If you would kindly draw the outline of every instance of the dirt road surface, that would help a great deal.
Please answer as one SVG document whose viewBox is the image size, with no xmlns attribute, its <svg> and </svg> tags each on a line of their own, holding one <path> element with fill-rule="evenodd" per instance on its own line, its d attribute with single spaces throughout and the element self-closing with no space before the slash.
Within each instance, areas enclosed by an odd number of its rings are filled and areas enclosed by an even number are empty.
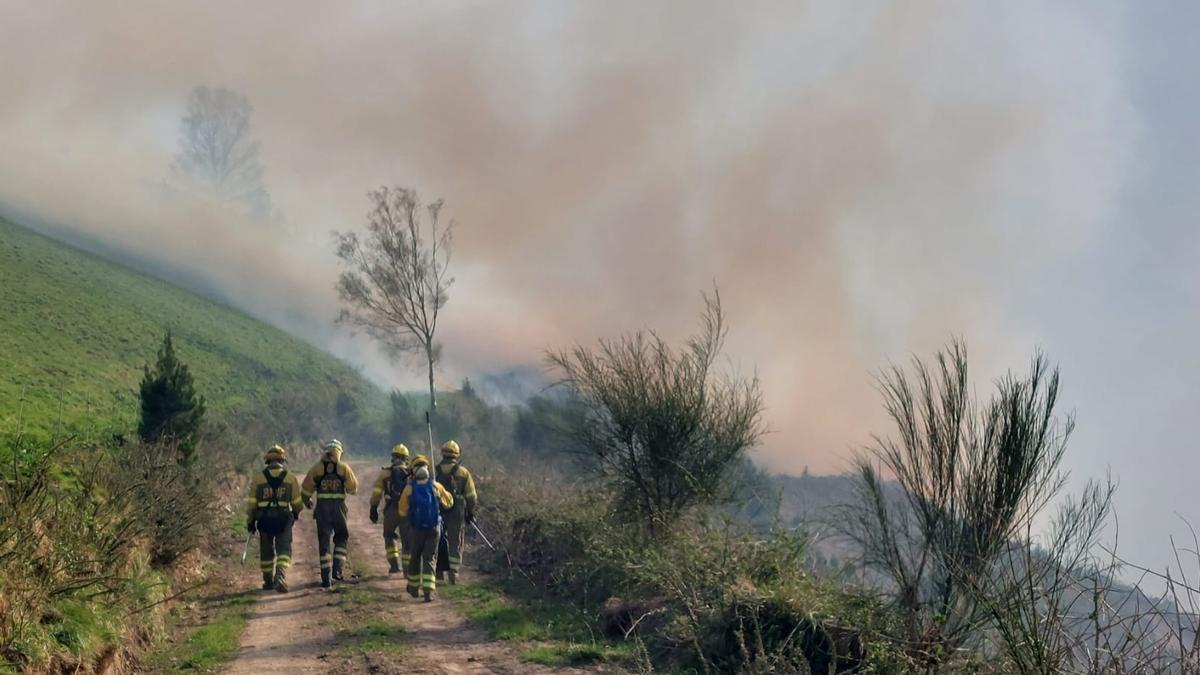
<svg viewBox="0 0 1200 675">
<path fill-rule="evenodd" d="M 492 639 L 485 631 L 471 624 L 443 598 L 427 604 L 406 595 L 403 575 L 388 575 L 380 527 L 371 524 L 368 517 L 370 491 L 380 467 L 362 462 L 352 464 L 360 483 L 359 494 L 348 499 L 351 565 L 345 582 L 331 593 L 320 590 L 315 524 L 307 510 L 294 528 L 293 565 L 289 573 L 290 593 L 262 592 L 254 606 L 236 658 L 223 672 L 234 675 L 326 673 L 507 673 L 595 672 L 569 668 L 550 668 L 520 661 L 520 646 Z M 394 640 L 398 648 L 363 647 L 360 635 L 364 625 L 394 625 L 403 627 L 403 636 Z M 247 560 L 240 582 L 250 588 L 262 583 L 254 560 Z"/>
</svg>

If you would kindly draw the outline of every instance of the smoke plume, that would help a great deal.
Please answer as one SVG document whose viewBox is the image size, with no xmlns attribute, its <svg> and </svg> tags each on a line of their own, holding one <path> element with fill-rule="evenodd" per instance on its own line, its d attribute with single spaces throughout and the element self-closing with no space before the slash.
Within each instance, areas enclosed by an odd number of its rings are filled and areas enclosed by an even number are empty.
<svg viewBox="0 0 1200 675">
<path fill-rule="evenodd" d="M 779 470 L 836 470 L 871 431 L 886 431 L 871 374 L 888 360 L 929 353 L 954 334 L 966 337 L 984 374 L 1023 364 L 1041 337 L 1030 304 L 1051 302 L 1042 292 L 1059 265 L 1098 238 L 1120 187 L 1135 120 L 1119 76 L 1120 38 L 1104 11 L 1085 13 L 1043 3 L 294 3 L 12 3 L 4 5 L 0 41 L 0 203 L 165 267 L 202 288 L 366 367 L 380 382 L 415 385 L 420 372 L 390 365 L 368 344 L 334 328 L 336 266 L 330 231 L 362 227 L 369 189 L 385 183 L 416 187 L 428 200 L 442 196 L 458 225 L 451 301 L 445 310 L 443 379 L 540 363 L 542 350 L 650 326 L 673 338 L 685 336 L 700 312 L 700 292 L 718 283 L 730 318 L 729 367 L 762 376 L 773 430 L 759 457 Z M 163 189 L 187 95 L 197 85 L 228 87 L 249 97 L 270 195 L 285 219 L 270 225 Z"/>
</svg>

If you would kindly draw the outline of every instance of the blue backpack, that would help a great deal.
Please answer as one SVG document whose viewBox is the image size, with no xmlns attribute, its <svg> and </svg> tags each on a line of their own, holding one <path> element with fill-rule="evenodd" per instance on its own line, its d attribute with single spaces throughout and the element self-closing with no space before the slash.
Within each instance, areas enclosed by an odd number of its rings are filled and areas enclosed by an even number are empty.
<svg viewBox="0 0 1200 675">
<path fill-rule="evenodd" d="M 423 484 L 413 481 L 411 490 L 409 507 L 409 527 L 420 530 L 432 530 L 438 527 L 441 521 L 439 504 L 434 489 L 434 481 L 428 480 Z"/>
</svg>

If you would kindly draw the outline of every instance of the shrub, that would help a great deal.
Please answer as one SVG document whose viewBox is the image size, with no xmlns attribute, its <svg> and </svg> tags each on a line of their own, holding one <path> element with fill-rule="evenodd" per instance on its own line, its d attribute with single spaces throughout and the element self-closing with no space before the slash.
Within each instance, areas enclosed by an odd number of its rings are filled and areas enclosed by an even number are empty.
<svg viewBox="0 0 1200 675">
<path fill-rule="evenodd" d="M 674 350 L 657 334 L 640 332 L 611 341 L 601 341 L 596 349 L 581 347 L 549 355 L 549 359 L 586 411 L 583 420 L 572 431 L 589 469 L 606 484 L 615 506 L 630 520 L 650 530 L 661 530 L 694 507 L 722 502 L 729 497 L 727 476 L 764 432 L 761 422 L 763 402 L 757 378 L 746 379 L 720 375 L 714 368 L 727 332 L 719 295 L 706 296 L 700 332 L 688 340 L 682 350 Z"/>
<path fill-rule="evenodd" d="M 599 494 L 563 478 L 524 474 L 519 482 L 495 474 L 489 484 L 491 509 L 487 522 L 499 550 L 493 561 L 536 594 L 548 593 L 577 604 L 596 620 L 597 629 L 612 640 L 639 642 L 645 653 L 661 667 L 709 672 L 774 671 L 781 672 L 826 672 L 825 668 L 905 672 L 905 655 L 886 637 L 898 627 L 893 613 L 868 596 L 810 576 L 803 569 L 806 541 L 803 533 L 778 529 L 764 536 L 728 519 L 694 517 L 678 521 L 670 533 L 650 533 L 629 525 L 617 511 L 596 510 Z"/>
<path fill-rule="evenodd" d="M 178 453 L 171 444 L 132 443 L 113 450 L 108 470 L 117 476 L 114 480 L 120 484 L 119 489 L 127 490 L 136 510 L 134 526 L 140 538 L 146 542 L 152 564 L 159 566 L 171 566 L 184 555 L 200 546 L 217 525 L 216 510 L 208 506 L 213 500 L 216 477 L 229 468 L 216 462 L 207 462 L 202 465 L 184 464 L 174 461 Z"/>
<path fill-rule="evenodd" d="M 966 346 L 957 341 L 936 355 L 933 367 L 915 358 L 911 374 L 892 366 L 880 379 L 886 409 L 896 426 L 896 438 L 877 437 L 874 446 L 856 460 L 861 501 L 847 513 L 846 531 L 862 548 L 866 564 L 887 577 L 890 597 L 905 619 L 901 637 L 924 668 L 934 672 L 961 653 L 964 647 L 985 647 L 988 624 L 999 631 L 1015 670 L 1039 673 L 1063 667 L 1066 655 L 1058 637 L 1041 629 L 1060 618 L 1047 613 L 1046 598 L 1021 592 L 1059 574 L 1053 567 L 1071 559 L 1082 562 L 1107 514 L 1111 490 L 1091 486 L 1062 512 L 1047 555 L 1034 554 L 1031 533 L 1039 515 L 1061 490 L 1067 477 L 1059 469 L 1074 423 L 1071 417 L 1060 418 L 1056 411 L 1060 388 L 1059 373 L 1038 353 L 1028 374 L 1022 377 L 1010 374 L 998 381 L 996 394 L 985 402 L 975 401 L 969 385 Z M 889 489 L 882 478 L 892 474 L 900 489 Z M 1055 597 L 1052 611 L 1061 610 Z"/>
<path fill-rule="evenodd" d="M 3 457 L 7 478 L 0 482 L 0 658 L 24 668 L 47 669 L 53 661 L 85 663 L 101 658 L 101 651 L 120 648 L 122 631 L 129 630 L 129 615 L 162 599 L 166 584 L 150 562 L 165 566 L 199 545 L 214 520 L 210 482 L 198 481 L 196 470 L 178 463 L 174 449 L 139 443 L 122 446 L 76 445 L 67 441 L 50 447 L 29 443 L 17 435 Z"/>
</svg>

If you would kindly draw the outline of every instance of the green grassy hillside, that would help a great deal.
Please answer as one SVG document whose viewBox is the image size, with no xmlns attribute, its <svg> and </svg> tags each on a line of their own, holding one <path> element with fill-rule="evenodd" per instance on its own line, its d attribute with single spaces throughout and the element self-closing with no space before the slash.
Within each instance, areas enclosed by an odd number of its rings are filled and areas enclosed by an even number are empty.
<svg viewBox="0 0 1200 675">
<path fill-rule="evenodd" d="M 88 435 L 109 430 L 134 428 L 138 411 L 137 388 L 144 364 L 152 362 L 165 330 L 172 329 L 180 357 L 189 365 L 213 415 L 227 417 L 237 414 L 255 414 L 276 405 L 281 397 L 309 394 L 332 401 L 343 390 L 371 408 L 383 408 L 384 395 L 351 367 L 304 342 L 233 309 L 55 241 L 0 218 L 0 435 L 12 435 L 19 428 L 34 436 Z"/>
</svg>

